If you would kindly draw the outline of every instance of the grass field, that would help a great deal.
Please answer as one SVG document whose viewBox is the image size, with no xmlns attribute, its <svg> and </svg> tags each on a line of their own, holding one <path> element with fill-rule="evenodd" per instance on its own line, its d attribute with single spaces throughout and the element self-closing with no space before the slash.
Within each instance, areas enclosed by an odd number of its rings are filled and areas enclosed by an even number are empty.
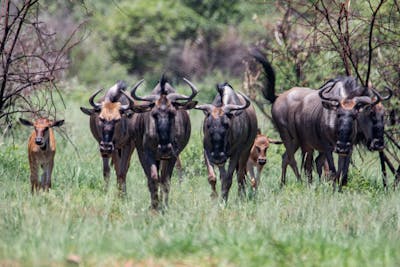
<svg viewBox="0 0 400 267">
<path fill-rule="evenodd" d="M 145 177 L 135 152 L 128 175 L 127 184 L 128 197 L 124 199 L 118 197 L 114 175 L 108 191 L 104 191 L 100 156 L 98 152 L 98 146 L 90 134 L 87 116 L 80 112 L 79 106 L 87 104 L 87 95 L 75 93 L 66 98 L 66 128 L 76 148 L 67 140 L 57 134 L 57 150 L 52 189 L 49 193 L 30 194 L 29 172 L 26 143 L 30 130 L 22 127 L 15 139 L 2 139 L 0 147 L 0 266 L 238 266 L 398 266 L 400 262 L 400 201 L 399 192 L 383 191 L 377 156 L 366 152 L 363 163 L 356 152 L 354 159 L 356 167 L 351 166 L 350 183 L 343 193 L 333 193 L 331 184 L 317 182 L 310 186 L 296 183 L 292 172 L 288 170 L 288 185 L 281 190 L 279 183 L 282 146 L 270 146 L 269 161 L 262 175 L 259 193 L 255 199 L 240 201 L 237 196 L 237 187 L 235 182 L 231 189 L 227 206 L 211 200 L 209 196 L 211 192 L 203 162 L 200 130 L 203 113 L 199 111 L 191 111 L 193 125 L 191 141 L 182 154 L 184 169 L 184 182 L 180 185 L 175 174 L 171 185 L 170 206 L 166 213 L 156 214 L 149 210 L 150 198 Z M 271 134 L 276 134 L 268 122 L 259 116 L 261 128 Z"/>
</svg>

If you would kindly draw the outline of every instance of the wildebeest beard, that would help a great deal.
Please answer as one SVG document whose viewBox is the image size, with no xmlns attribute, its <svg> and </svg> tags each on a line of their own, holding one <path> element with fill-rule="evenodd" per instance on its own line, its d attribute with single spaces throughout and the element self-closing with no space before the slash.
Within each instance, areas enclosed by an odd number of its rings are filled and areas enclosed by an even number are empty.
<svg viewBox="0 0 400 267">
<path fill-rule="evenodd" d="M 109 121 L 105 121 L 104 123 L 103 121 L 102 134 L 102 139 L 100 143 L 100 152 L 103 158 L 104 157 L 110 157 L 111 154 L 114 149 L 113 137 L 114 135 L 115 126 L 115 122 Z"/>
<path fill-rule="evenodd" d="M 209 133 L 209 141 L 206 145 L 207 156 L 211 162 L 217 165 L 221 165 L 225 163 L 228 157 L 227 149 L 229 148 L 228 139 L 228 129 L 225 129 L 222 124 L 218 125 L 218 119 L 213 122 L 210 128 L 208 129 Z"/>
<path fill-rule="evenodd" d="M 172 126 L 174 123 L 174 116 L 170 113 L 168 109 L 159 109 L 154 117 L 156 127 L 156 131 L 158 139 L 158 145 L 157 147 L 158 153 L 161 159 L 167 159 L 175 155 L 173 140 L 174 133 L 173 132 Z"/>
<path fill-rule="evenodd" d="M 342 116 L 337 118 L 337 125 L 339 125 L 338 130 L 337 140 L 335 148 L 335 151 L 339 154 L 341 154 L 346 155 L 350 153 L 352 146 L 352 136 L 353 132 L 354 114 L 352 114 L 352 111 L 347 111 L 340 115 Z"/>
</svg>

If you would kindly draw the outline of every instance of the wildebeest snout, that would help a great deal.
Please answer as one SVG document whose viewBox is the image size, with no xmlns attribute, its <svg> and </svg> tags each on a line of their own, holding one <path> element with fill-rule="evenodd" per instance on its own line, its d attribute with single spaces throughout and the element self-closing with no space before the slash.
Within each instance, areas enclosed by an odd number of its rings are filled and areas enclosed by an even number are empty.
<svg viewBox="0 0 400 267">
<path fill-rule="evenodd" d="M 369 150 L 374 151 L 381 151 L 383 150 L 385 146 L 384 145 L 384 141 L 376 138 L 374 138 L 371 142 L 369 146 Z"/>
<path fill-rule="evenodd" d="M 159 144 L 158 147 L 158 151 L 162 159 L 166 159 L 170 158 L 173 154 L 173 147 L 171 143 L 169 143 L 165 145 Z"/>
<path fill-rule="evenodd" d="M 107 157 L 110 153 L 111 154 L 114 149 L 114 145 L 113 142 L 107 142 L 101 141 L 100 144 L 100 153 L 101 153 L 103 157 Z"/>
<path fill-rule="evenodd" d="M 210 159 L 213 163 L 218 165 L 223 164 L 226 162 L 227 158 L 227 156 L 225 152 L 211 152 L 210 154 L 211 158 Z"/>
<path fill-rule="evenodd" d="M 336 143 L 335 152 L 339 154 L 345 154 L 345 155 L 349 154 L 349 153 L 351 149 L 352 144 L 350 142 L 346 142 L 338 141 Z"/>
</svg>

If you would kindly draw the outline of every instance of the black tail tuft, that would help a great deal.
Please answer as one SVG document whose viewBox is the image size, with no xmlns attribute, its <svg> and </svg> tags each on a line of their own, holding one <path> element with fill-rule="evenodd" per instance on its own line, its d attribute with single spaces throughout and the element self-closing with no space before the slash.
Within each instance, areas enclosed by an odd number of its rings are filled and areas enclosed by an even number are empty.
<svg viewBox="0 0 400 267">
<path fill-rule="evenodd" d="M 263 66 L 265 73 L 265 85 L 263 89 L 262 88 L 262 93 L 264 97 L 265 98 L 272 103 L 274 103 L 277 97 L 275 94 L 275 73 L 270 63 L 267 59 L 266 56 L 260 49 L 256 48 L 252 48 L 250 51 L 250 55 Z"/>
</svg>

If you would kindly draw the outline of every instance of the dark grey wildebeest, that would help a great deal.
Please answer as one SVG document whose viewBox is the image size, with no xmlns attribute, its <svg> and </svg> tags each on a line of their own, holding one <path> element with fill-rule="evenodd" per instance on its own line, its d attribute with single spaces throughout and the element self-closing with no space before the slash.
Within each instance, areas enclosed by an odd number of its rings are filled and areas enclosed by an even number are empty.
<svg viewBox="0 0 400 267">
<path fill-rule="evenodd" d="M 90 129 L 93 136 L 99 144 L 99 148 L 103 161 L 103 175 L 107 186 L 109 181 L 110 171 L 109 160 L 111 157 L 116 173 L 118 186 L 122 193 L 126 193 L 126 176 L 130 163 L 130 159 L 135 147 L 133 136 L 133 132 L 135 121 L 133 114 L 136 112 L 144 112 L 150 109 L 149 105 L 135 106 L 132 99 L 125 91 L 127 86 L 123 81 L 119 81 L 106 92 L 105 96 L 100 99 L 99 102 L 95 102 L 95 97 L 100 93 L 101 89 L 97 91 L 89 98 L 89 102 L 92 107 L 91 109 L 81 107 L 82 112 L 90 116 Z M 138 87 L 139 83 L 134 87 Z"/>
<path fill-rule="evenodd" d="M 218 93 L 212 104 L 197 105 L 196 109 L 203 110 L 205 114 L 203 129 L 204 136 L 203 141 L 205 162 L 208 170 L 208 180 L 212 189 L 212 197 L 217 197 L 216 186 L 216 176 L 213 167 L 214 165 L 218 166 L 220 174 L 222 199 L 226 202 L 228 198 L 228 194 L 232 183 L 232 177 L 235 170 L 237 171 L 237 177 L 240 197 L 245 195 L 245 171 L 251 148 L 257 133 L 257 120 L 255 111 L 247 97 L 241 94 L 237 94 L 228 83 L 217 85 Z M 229 163 L 226 171 L 225 166 L 229 159 Z"/>
<path fill-rule="evenodd" d="M 393 92 L 390 88 L 386 88 L 389 93 L 385 96 L 381 96 L 380 93 L 373 89 L 371 90 L 374 96 L 373 102 L 369 108 L 364 112 L 360 113 L 357 118 L 356 129 L 357 133 L 354 142 L 355 145 L 362 145 L 371 151 L 377 151 L 380 153 L 381 165 L 383 173 L 383 184 L 386 189 L 388 184 L 386 173 L 384 169 L 385 167 L 382 157 L 384 157 L 383 150 L 385 146 L 384 141 L 384 123 L 385 109 L 382 102 L 391 98 Z M 316 160 L 316 165 L 319 176 L 322 174 L 322 167 L 325 163 L 325 155 L 321 152 Z M 344 169 L 342 180 L 343 185 L 347 185 L 347 177 L 348 169 Z M 345 166 L 348 167 L 350 162 L 346 162 Z M 307 172 L 311 172 L 311 170 L 306 169 Z M 350 157 L 346 160 L 350 161 Z"/>
<path fill-rule="evenodd" d="M 180 153 L 188 143 L 191 131 L 191 125 L 189 115 L 187 110 L 194 108 L 197 102 L 193 100 L 197 93 L 195 86 L 189 81 L 184 79 L 191 89 L 191 96 L 179 95 L 163 75 L 161 79 L 150 95 L 142 97 L 136 96 L 136 91 L 137 87 L 131 91 L 131 96 L 136 100 L 147 101 L 153 106 L 149 112 L 138 114 L 135 126 L 136 146 L 140 162 L 147 177 L 148 181 L 148 186 L 151 196 L 151 206 L 154 210 L 159 208 L 159 185 L 161 185 L 160 195 L 163 207 L 167 207 L 170 188 L 170 181 L 173 170 Z"/>
<path fill-rule="evenodd" d="M 296 87 L 276 96 L 274 87 L 275 77 L 272 67 L 263 54 L 253 53 L 254 58 L 262 64 L 267 75 L 267 85 L 264 89 L 263 94 L 272 104 L 272 114 L 273 122 L 279 132 L 286 149 L 282 159 L 282 168 L 281 185 L 285 184 L 287 164 L 291 166 L 298 180 L 301 180 L 294 155 L 298 148 L 308 155 L 305 163 L 306 169 L 311 170 L 313 150 L 321 151 L 326 157 L 331 172 L 335 178 L 334 187 L 343 171 L 348 169 L 348 164 L 356 134 L 356 120 L 362 110 L 372 104 L 371 97 L 364 95 L 365 88 L 358 87 L 353 77 L 341 77 L 328 82 L 318 90 Z M 337 173 L 335 169 L 332 152 L 334 151 L 339 154 L 339 163 Z M 340 184 L 340 189 L 343 184 L 343 179 Z"/>
</svg>

